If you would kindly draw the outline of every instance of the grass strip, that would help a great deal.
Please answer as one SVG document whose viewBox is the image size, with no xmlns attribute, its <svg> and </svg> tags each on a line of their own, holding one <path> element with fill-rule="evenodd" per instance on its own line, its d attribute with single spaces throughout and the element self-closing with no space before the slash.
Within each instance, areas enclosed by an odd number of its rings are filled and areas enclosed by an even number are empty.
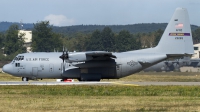
<svg viewBox="0 0 200 112">
<path fill-rule="evenodd" d="M 198 86 L 141 86 L 137 87 L 129 86 L 122 86 L 116 85 L 108 86 L 92 85 L 88 86 L 82 85 L 60 86 L 40 86 L 28 85 L 26 86 L 0 86 L 0 94 L 14 94 L 33 95 L 51 95 L 55 96 L 59 95 L 70 96 L 185 96 L 196 97 L 200 97 L 200 87 Z"/>
</svg>

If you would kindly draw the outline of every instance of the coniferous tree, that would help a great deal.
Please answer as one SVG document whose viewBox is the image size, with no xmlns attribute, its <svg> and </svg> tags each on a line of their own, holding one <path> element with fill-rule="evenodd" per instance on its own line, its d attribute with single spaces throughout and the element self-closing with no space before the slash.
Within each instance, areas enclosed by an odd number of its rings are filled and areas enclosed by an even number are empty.
<svg viewBox="0 0 200 112">
<path fill-rule="evenodd" d="M 114 51 L 115 50 L 114 45 L 115 44 L 114 41 L 114 34 L 110 28 L 109 27 L 105 27 L 101 33 L 101 37 L 102 45 L 103 49 L 101 50 L 110 51 Z"/>
<path fill-rule="evenodd" d="M 24 42 L 24 34 L 20 34 L 18 35 L 19 30 L 18 25 L 11 25 L 7 31 L 5 35 L 4 48 L 4 53 L 8 55 L 10 55 L 17 52 L 19 53 L 23 53 L 26 52 L 26 48 L 24 46 L 23 48 Z"/>
<path fill-rule="evenodd" d="M 42 21 L 40 22 L 39 22 L 35 24 L 34 25 L 32 41 L 32 51 L 37 52 L 51 52 L 55 50 L 53 49 L 57 49 L 61 50 L 63 45 L 63 44 L 60 38 L 58 37 L 60 36 L 52 31 L 52 26 L 49 25 L 49 21 Z"/>
<path fill-rule="evenodd" d="M 92 51 L 99 50 L 103 50 L 103 48 L 101 38 L 101 32 L 98 30 L 97 30 L 93 32 L 87 45 L 87 50 Z"/>
<path fill-rule="evenodd" d="M 157 46 L 159 42 L 161 37 L 162 37 L 164 31 L 160 29 L 156 31 L 155 34 L 155 43 L 154 41 L 155 45 L 153 46 Z"/>
<path fill-rule="evenodd" d="M 199 28 L 194 31 L 192 33 L 193 40 L 194 44 L 200 43 L 200 28 Z"/>
<path fill-rule="evenodd" d="M 115 44 L 117 53 L 118 52 L 122 52 L 132 50 L 132 46 L 131 48 L 132 45 L 130 45 L 135 43 L 131 42 L 134 40 L 132 39 L 131 38 L 131 33 L 130 35 L 129 31 L 123 30 L 121 31 L 120 31 L 118 35 L 117 35 L 115 40 L 116 40 Z"/>
<path fill-rule="evenodd" d="M 0 48 L 2 48 L 4 43 L 3 42 L 5 41 L 5 37 L 4 33 L 0 32 Z"/>
</svg>

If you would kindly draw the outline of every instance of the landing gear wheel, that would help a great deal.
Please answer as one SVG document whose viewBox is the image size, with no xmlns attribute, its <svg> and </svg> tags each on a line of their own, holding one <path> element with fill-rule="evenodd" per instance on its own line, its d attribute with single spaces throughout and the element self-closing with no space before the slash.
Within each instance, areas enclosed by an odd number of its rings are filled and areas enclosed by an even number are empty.
<svg viewBox="0 0 200 112">
<path fill-rule="evenodd" d="M 27 81 L 30 80 L 26 77 L 22 77 L 22 81 Z"/>
<path fill-rule="evenodd" d="M 80 78 L 77 79 L 79 82 L 90 81 L 100 82 L 101 79 L 95 79 L 91 80 Z"/>
</svg>

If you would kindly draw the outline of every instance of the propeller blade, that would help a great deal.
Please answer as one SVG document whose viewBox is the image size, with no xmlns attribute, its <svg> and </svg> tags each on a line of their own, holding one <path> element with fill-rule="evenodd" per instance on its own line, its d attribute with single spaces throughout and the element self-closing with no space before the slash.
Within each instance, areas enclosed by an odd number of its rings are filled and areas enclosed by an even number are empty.
<svg viewBox="0 0 200 112">
<path fill-rule="evenodd" d="M 64 53 L 64 45 L 63 47 L 63 55 Z"/>
<path fill-rule="evenodd" d="M 58 57 L 61 58 L 63 61 L 63 65 L 62 63 L 63 67 L 62 74 L 64 73 L 65 69 L 65 64 L 67 63 L 64 63 L 66 58 L 67 60 L 68 58 L 68 52 L 66 47 L 65 49 L 63 45 L 63 54 L 60 56 Z M 66 55 L 65 53 L 66 51 Z"/>
<path fill-rule="evenodd" d="M 68 51 L 66 47 L 65 49 L 63 45 L 63 54 L 60 56 L 58 57 L 61 58 L 63 61 L 64 64 L 64 60 L 67 59 L 68 59 Z M 66 52 L 66 53 L 65 54 L 65 52 Z"/>
<path fill-rule="evenodd" d="M 65 58 L 68 59 L 68 50 L 69 49 L 65 48 L 66 54 L 65 53 Z"/>
</svg>

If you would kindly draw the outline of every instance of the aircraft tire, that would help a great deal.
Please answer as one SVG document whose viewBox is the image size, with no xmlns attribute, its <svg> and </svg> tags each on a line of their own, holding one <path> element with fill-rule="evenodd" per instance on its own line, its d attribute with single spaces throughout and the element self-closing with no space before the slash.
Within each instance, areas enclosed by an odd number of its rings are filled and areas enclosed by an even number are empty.
<svg viewBox="0 0 200 112">
<path fill-rule="evenodd" d="M 28 78 L 26 77 L 22 77 L 22 81 L 28 81 Z"/>
<path fill-rule="evenodd" d="M 98 82 L 102 79 L 89 79 L 81 77 L 81 78 L 76 79 L 80 82 L 89 81 L 93 81 Z"/>
</svg>

